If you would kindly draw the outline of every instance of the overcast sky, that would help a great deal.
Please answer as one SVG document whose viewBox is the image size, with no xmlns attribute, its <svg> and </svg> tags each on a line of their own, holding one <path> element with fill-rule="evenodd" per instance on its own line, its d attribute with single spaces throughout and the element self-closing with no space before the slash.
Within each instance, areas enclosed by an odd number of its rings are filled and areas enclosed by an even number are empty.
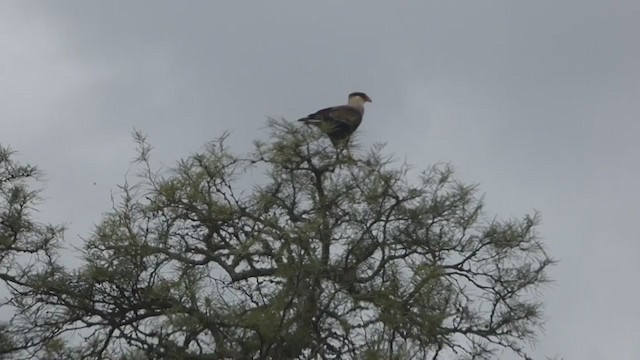
<svg viewBox="0 0 640 360">
<path fill-rule="evenodd" d="M 280 116 L 293 120 L 325 106 L 343 103 L 350 91 L 364 91 L 373 98 L 357 137 L 362 146 L 387 141 L 388 151 L 422 169 L 438 161 L 451 162 L 465 182 L 481 184 L 490 212 L 503 217 L 520 216 L 536 208 L 544 215 L 540 233 L 548 245 L 550 254 L 561 261 L 550 274 L 557 281 L 543 291 L 548 324 L 533 352 L 537 358 L 559 355 L 567 359 L 640 359 L 640 240 L 640 161 L 640 3 L 636 1 L 336 1 L 208 1 L 170 2 L 103 1 L 0 2 L 0 142 L 19 151 L 19 160 L 36 164 L 47 173 L 46 201 L 39 216 L 48 221 L 71 223 L 66 239 L 77 245 L 109 206 L 110 192 L 122 181 L 135 153 L 130 134 L 134 127 L 146 132 L 155 148 L 153 156 L 167 166 L 229 129 L 234 150 L 247 151 L 253 138 L 265 138 L 265 117 Z"/>
</svg>

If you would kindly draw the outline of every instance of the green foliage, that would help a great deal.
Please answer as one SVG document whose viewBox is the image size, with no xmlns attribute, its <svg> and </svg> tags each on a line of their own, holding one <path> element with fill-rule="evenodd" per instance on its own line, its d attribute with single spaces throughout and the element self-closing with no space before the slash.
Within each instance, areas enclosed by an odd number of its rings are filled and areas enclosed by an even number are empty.
<svg viewBox="0 0 640 360">
<path fill-rule="evenodd" d="M 488 221 L 483 213 L 483 202 L 476 189 L 457 180 L 451 168 L 438 164 L 416 175 L 405 165 L 397 166 L 378 145 L 367 151 L 352 149 L 335 150 L 318 131 L 283 121 L 270 121 L 271 141 L 255 143 L 255 150 L 246 156 L 234 155 L 225 145 L 225 136 L 207 145 L 202 151 L 183 160 L 168 172 L 154 172 L 150 164 L 150 147 L 138 132 L 140 175 L 134 184 L 123 184 L 119 198 L 83 246 L 84 266 L 72 271 L 50 260 L 44 273 L 33 277 L 16 302 L 21 322 L 48 340 L 47 347 L 29 347 L 34 356 L 46 357 L 46 351 L 66 351 L 81 358 L 216 359 L 356 359 L 489 358 L 499 349 L 508 349 L 526 358 L 522 347 L 534 338 L 541 316 L 536 290 L 548 281 L 545 269 L 552 264 L 535 232 L 539 215 L 525 216 L 523 220 Z M 80 333 L 84 341 L 72 341 Z"/>
<path fill-rule="evenodd" d="M 15 154 L 10 149 L 0 146 L 0 279 L 4 284 L 5 293 L 9 295 L 8 300 L 0 305 L 5 315 L 32 305 L 30 298 L 22 296 L 31 288 L 30 283 L 55 268 L 58 244 L 63 231 L 63 227 L 41 224 L 33 220 L 33 211 L 39 199 L 37 190 L 30 189 L 39 181 L 39 171 L 33 166 L 21 164 L 14 160 Z M 15 326 L 21 322 L 21 318 L 15 318 L 0 327 L 0 358 L 8 358 L 7 354 L 16 353 L 22 350 L 44 345 L 46 341 L 36 330 L 29 331 L 31 325 Z"/>
</svg>

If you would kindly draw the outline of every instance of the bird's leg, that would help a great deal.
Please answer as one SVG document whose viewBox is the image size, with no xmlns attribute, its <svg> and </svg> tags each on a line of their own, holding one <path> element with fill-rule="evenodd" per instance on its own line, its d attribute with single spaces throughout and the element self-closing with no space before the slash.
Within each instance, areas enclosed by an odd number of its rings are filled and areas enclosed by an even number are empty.
<svg viewBox="0 0 640 360">
<path fill-rule="evenodd" d="M 350 150 L 349 144 L 348 143 L 344 143 L 339 147 L 337 149 L 335 161 L 339 168 L 343 163 L 347 163 L 353 160 Z"/>
<path fill-rule="evenodd" d="M 346 150 L 347 154 L 347 157 L 350 157 L 348 142 L 344 141 L 342 141 L 337 149 L 336 162 L 339 166 L 343 160 L 343 155 Z"/>
<path fill-rule="evenodd" d="M 350 147 L 347 143 L 346 149 L 347 155 L 347 159 L 351 161 L 353 161 L 353 159 L 350 149 Z"/>
</svg>

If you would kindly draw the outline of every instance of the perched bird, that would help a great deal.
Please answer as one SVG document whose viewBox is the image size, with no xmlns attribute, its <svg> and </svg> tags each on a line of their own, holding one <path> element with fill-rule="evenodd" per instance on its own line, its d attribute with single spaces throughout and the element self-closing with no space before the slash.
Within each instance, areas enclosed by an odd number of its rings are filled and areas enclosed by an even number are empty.
<svg viewBox="0 0 640 360">
<path fill-rule="evenodd" d="M 314 125 L 318 127 L 327 134 L 334 146 L 337 146 L 348 140 L 353 132 L 358 128 L 362 120 L 364 112 L 364 103 L 373 101 L 364 92 L 354 92 L 349 95 L 347 104 L 323 109 L 298 120 L 309 125 Z"/>
</svg>

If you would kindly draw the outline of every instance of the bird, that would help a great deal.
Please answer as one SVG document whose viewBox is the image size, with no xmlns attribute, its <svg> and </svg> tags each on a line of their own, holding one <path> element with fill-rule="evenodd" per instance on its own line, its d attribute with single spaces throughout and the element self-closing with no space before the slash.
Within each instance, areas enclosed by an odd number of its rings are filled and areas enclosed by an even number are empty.
<svg viewBox="0 0 640 360">
<path fill-rule="evenodd" d="M 325 108 L 298 120 L 308 125 L 313 125 L 319 127 L 329 138 L 334 146 L 337 147 L 347 142 L 353 133 L 361 123 L 364 113 L 364 104 L 367 102 L 372 102 L 371 98 L 363 92 L 354 92 L 349 94 L 347 104 Z"/>
</svg>

